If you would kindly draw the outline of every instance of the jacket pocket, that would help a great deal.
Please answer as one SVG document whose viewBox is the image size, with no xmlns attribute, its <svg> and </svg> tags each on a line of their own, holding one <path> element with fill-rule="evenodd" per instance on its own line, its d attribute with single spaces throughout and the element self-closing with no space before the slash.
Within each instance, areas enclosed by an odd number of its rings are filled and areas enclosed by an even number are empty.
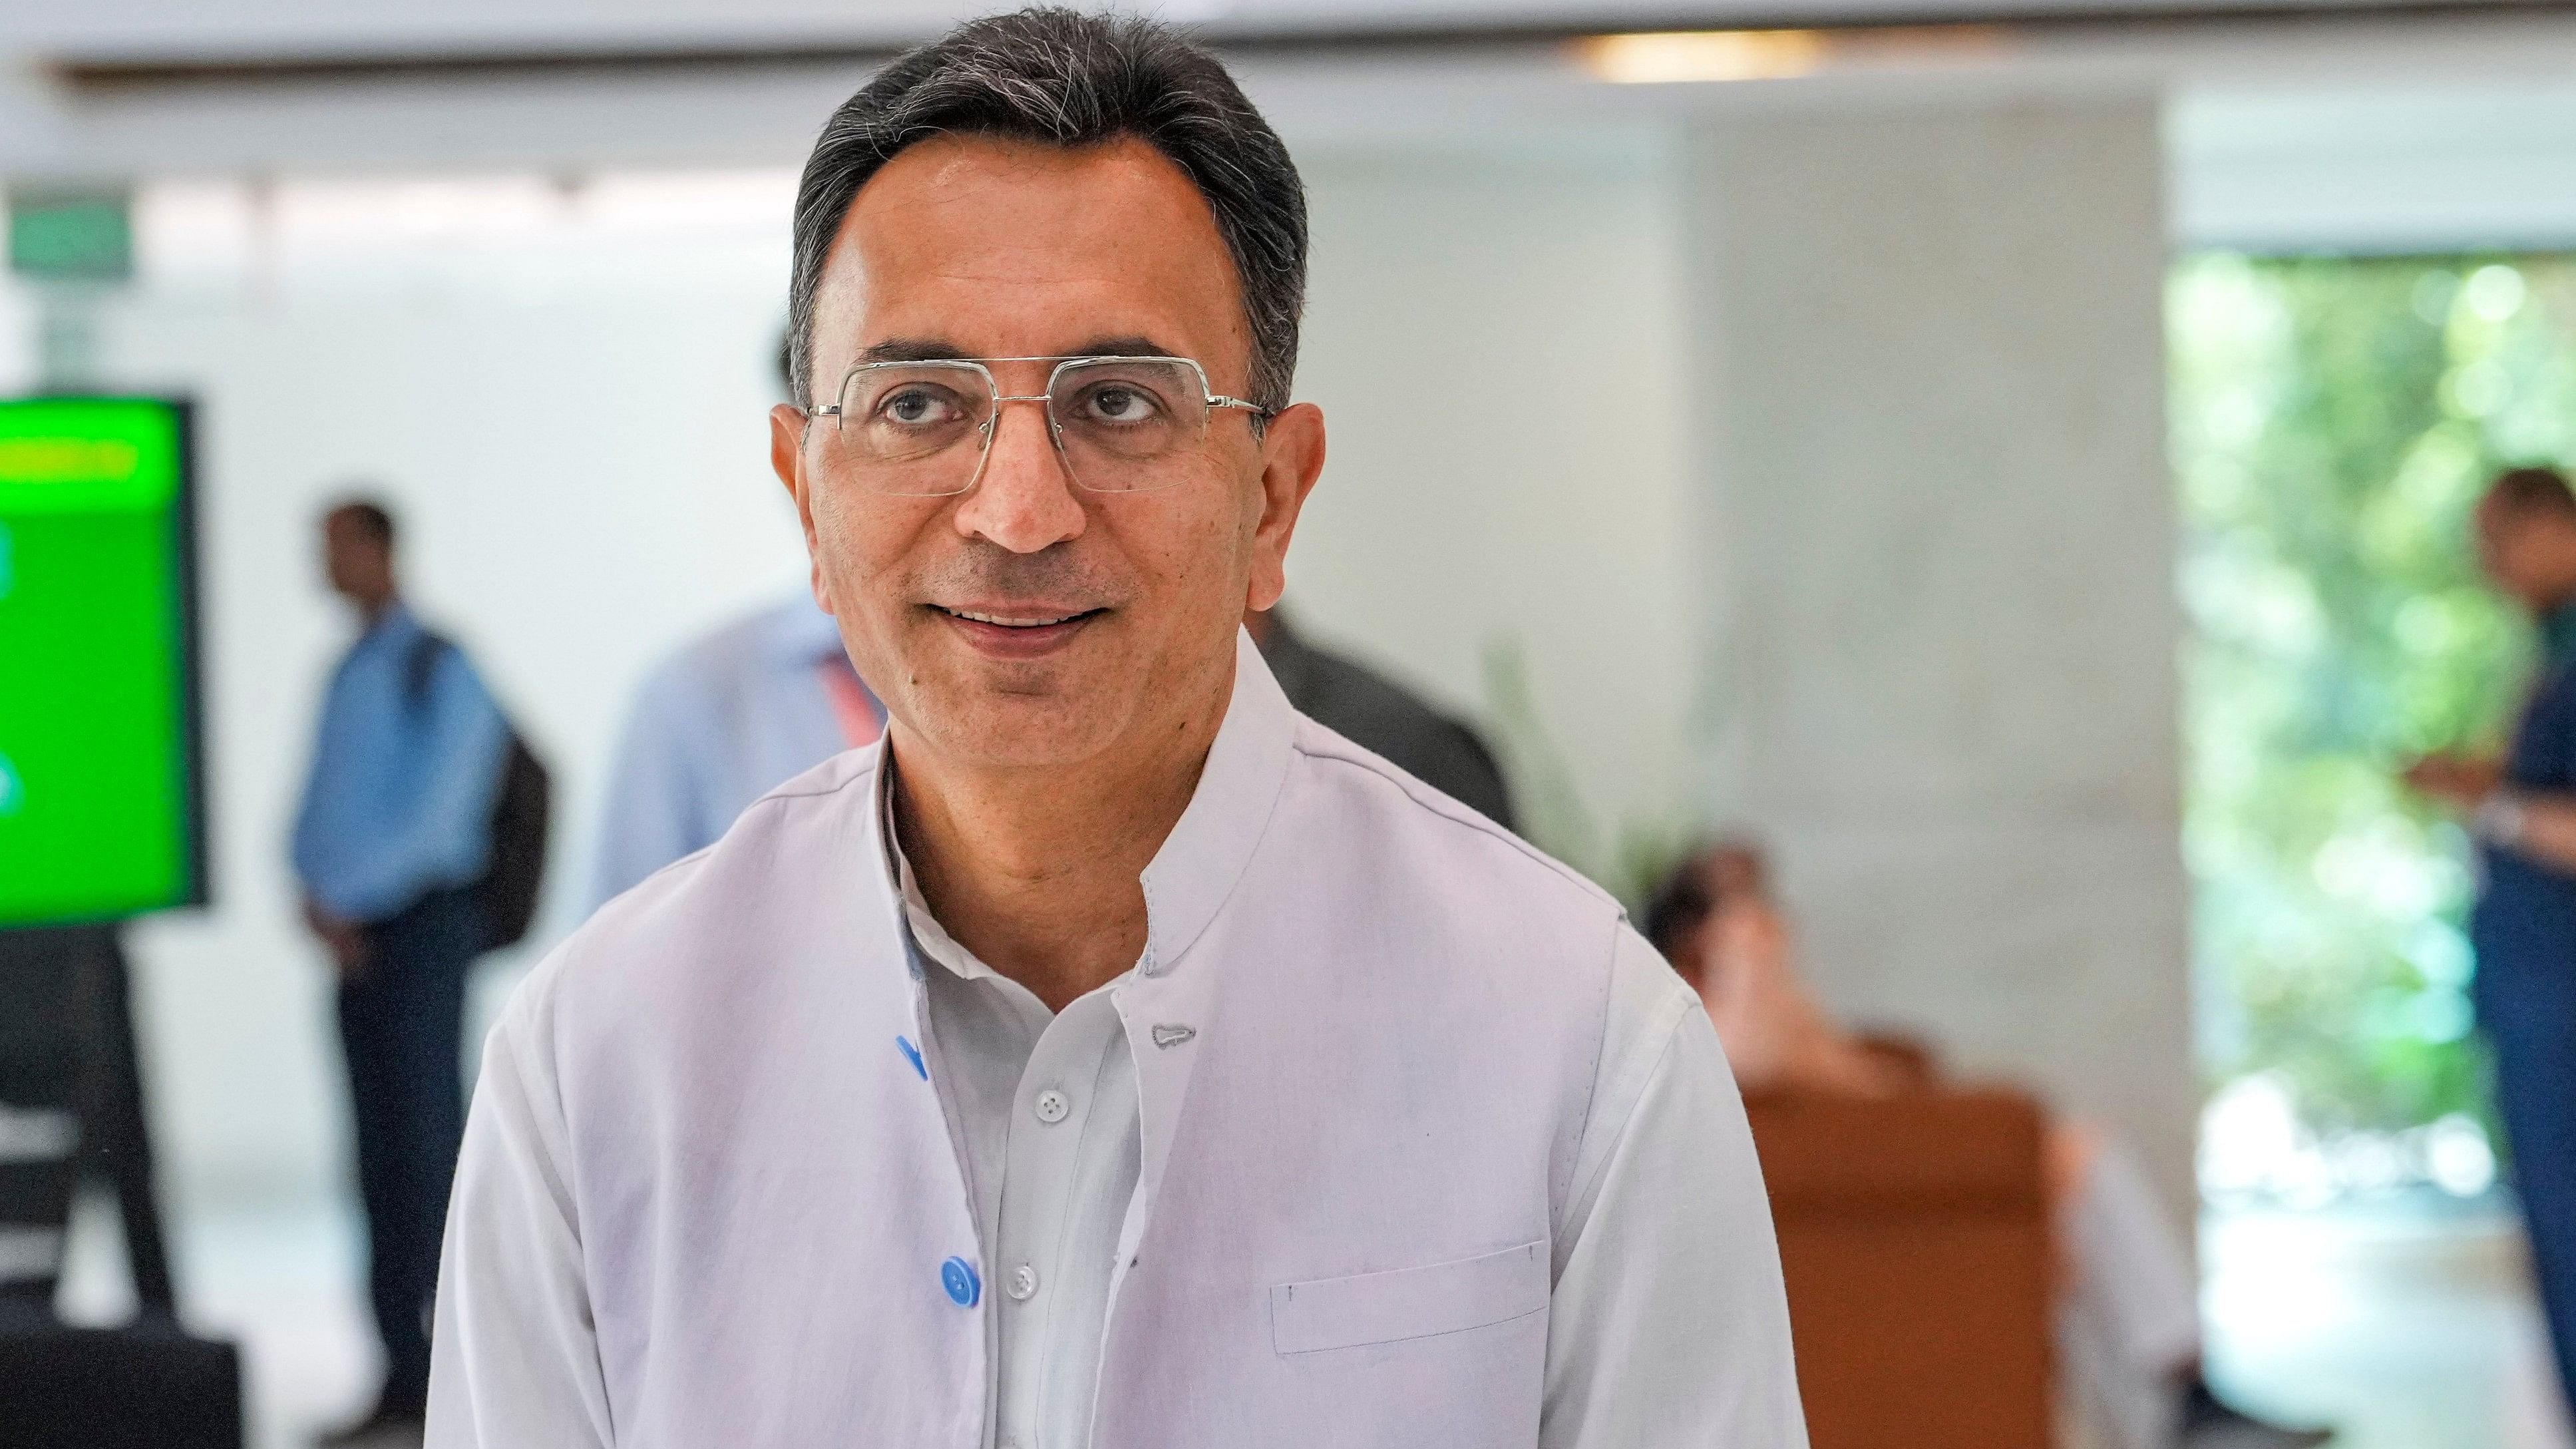
<svg viewBox="0 0 2576 1449">
<path fill-rule="evenodd" d="M 1544 1240 L 1470 1258 L 1415 1268 L 1276 1285 L 1269 1291 L 1275 1350 L 1282 1356 L 1430 1337 L 1493 1325 L 1544 1311 L 1550 1298 L 1549 1257 Z"/>
</svg>

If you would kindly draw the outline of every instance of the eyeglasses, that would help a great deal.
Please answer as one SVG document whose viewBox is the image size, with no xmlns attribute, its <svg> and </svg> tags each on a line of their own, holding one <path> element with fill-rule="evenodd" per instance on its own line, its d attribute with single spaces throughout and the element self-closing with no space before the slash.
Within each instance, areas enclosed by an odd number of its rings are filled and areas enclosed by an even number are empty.
<svg viewBox="0 0 2576 1449">
<path fill-rule="evenodd" d="M 1182 357 L 1068 356 L 863 363 L 847 373 L 835 404 L 814 407 L 807 437 L 823 469 L 869 492 L 902 496 L 950 496 L 970 491 L 980 478 L 1004 403 L 1040 403 L 1046 410 L 1049 434 L 1068 475 L 1076 485 L 1097 492 L 1147 492 L 1189 479 L 1216 409 L 1235 409 L 1266 420 L 1274 411 L 1245 400 L 1212 393 L 1199 363 Z M 989 365 L 1053 363 L 1044 393 L 1004 395 Z"/>
</svg>

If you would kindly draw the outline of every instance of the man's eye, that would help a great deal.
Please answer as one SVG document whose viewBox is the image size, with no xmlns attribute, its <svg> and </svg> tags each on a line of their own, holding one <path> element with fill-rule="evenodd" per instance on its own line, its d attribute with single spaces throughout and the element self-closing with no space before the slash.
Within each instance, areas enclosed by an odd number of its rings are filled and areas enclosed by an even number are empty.
<svg viewBox="0 0 2576 1449">
<path fill-rule="evenodd" d="M 949 399 L 929 388 L 912 387 L 897 390 L 880 403 L 878 411 L 884 418 L 902 425 L 915 426 L 946 421 L 956 414 Z"/>
<path fill-rule="evenodd" d="M 1149 420 L 1157 410 L 1152 397 L 1138 388 L 1120 386 L 1108 386 L 1094 390 L 1090 397 L 1089 412 L 1101 421 L 1113 423 L 1135 423 Z"/>
</svg>

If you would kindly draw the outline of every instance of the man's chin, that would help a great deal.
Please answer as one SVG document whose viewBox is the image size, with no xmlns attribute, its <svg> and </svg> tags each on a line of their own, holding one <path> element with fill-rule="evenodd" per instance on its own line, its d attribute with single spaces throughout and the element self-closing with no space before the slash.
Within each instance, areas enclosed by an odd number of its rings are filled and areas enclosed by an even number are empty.
<svg viewBox="0 0 2576 1449">
<path fill-rule="evenodd" d="M 955 680 L 917 700 L 920 730 L 928 745 L 957 762 L 995 769 L 1035 769 L 1078 764 L 1114 747 L 1129 711 L 1118 710 L 1096 691 L 1065 687 L 1060 670 L 1025 665 L 997 671 L 973 670 L 969 674 L 998 676 Z"/>
</svg>

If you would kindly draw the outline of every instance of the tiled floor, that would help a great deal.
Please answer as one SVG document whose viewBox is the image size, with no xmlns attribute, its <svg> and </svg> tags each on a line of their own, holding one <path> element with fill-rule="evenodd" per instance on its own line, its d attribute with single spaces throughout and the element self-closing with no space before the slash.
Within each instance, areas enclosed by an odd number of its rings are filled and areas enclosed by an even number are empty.
<svg viewBox="0 0 2576 1449">
<path fill-rule="evenodd" d="M 2302 1419 L 2341 1425 L 2338 1449 L 2570 1449 L 2517 1229 L 2503 1212 L 2430 1203 L 2402 1203 L 2313 1213 L 2213 1215 L 2203 1225 L 2204 1313 L 2212 1375 L 2244 1400 Z"/>
<path fill-rule="evenodd" d="M 2494 1211 L 2415 1205 L 2315 1213 L 2212 1215 L 2203 1228 L 2204 1300 L 2213 1375 L 2247 1405 L 2343 1426 L 2340 1449 L 2576 1449 L 2559 1416 L 2517 1236 L 2509 1219 Z M 178 1244 L 192 1322 L 238 1338 L 247 1349 L 254 1449 L 295 1449 L 360 1407 L 375 1374 L 361 1296 L 358 1230 L 353 1215 L 335 1204 L 201 1211 L 185 1226 Z M 67 1305 L 92 1320 L 118 1317 L 127 1294 L 105 1222 L 91 1213 L 78 1234 Z"/>
</svg>

